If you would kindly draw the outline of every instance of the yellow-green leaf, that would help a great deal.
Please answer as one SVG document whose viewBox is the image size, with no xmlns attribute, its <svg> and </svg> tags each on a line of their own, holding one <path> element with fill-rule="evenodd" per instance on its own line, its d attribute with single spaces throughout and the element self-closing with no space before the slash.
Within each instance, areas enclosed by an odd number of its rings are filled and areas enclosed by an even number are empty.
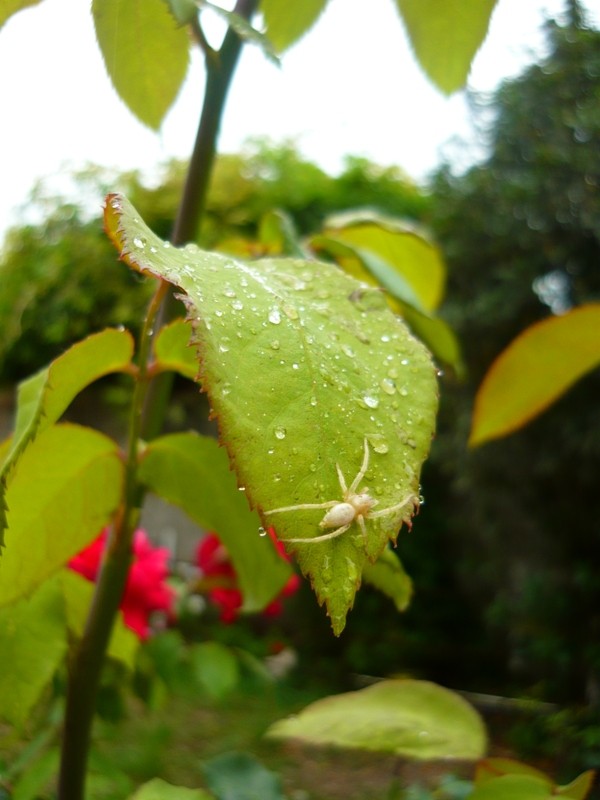
<svg viewBox="0 0 600 800">
<path fill-rule="evenodd" d="M 0 608 L 0 652 L 2 656 L 2 667 L 0 671 L 0 718 L 19 726 L 23 725 L 44 689 L 51 680 L 67 651 L 67 628 L 61 595 L 56 579 L 44 583 L 30 598 L 22 599 L 9 607 Z"/>
<path fill-rule="evenodd" d="M 189 60 L 189 36 L 186 28 L 179 27 L 165 0 L 93 0 L 92 8 L 97 38 L 109 76 L 117 93 L 137 118 L 152 129 L 158 130 L 164 117 L 176 98 L 187 72 Z"/>
<path fill-rule="evenodd" d="M 396 298 L 406 302 L 425 312 L 432 312 L 439 306 L 444 294 L 446 270 L 443 258 L 439 249 L 422 230 L 410 223 L 373 214 L 349 212 L 329 218 L 324 227 L 325 236 L 356 249 L 363 268 Z M 404 287 L 396 286 L 399 279 L 405 283 Z M 356 274 L 360 279 L 364 279 L 363 274 Z"/>
<path fill-rule="evenodd" d="M 567 390 L 575 381 L 600 364 L 600 304 L 588 304 L 575 309 L 561 316 L 549 318 L 526 329 L 500 354 L 487 373 L 477 393 L 469 444 L 475 446 L 492 439 L 507 435 L 520 428 L 544 410 Z"/>
<path fill-rule="evenodd" d="M 27 448 L 7 479 L 4 498 L 7 508 L 6 548 L 0 561 L 0 607 L 31 593 L 39 584 L 55 572 L 70 558 L 89 543 L 111 519 L 120 501 L 123 475 L 123 464 L 116 444 L 109 438 L 93 430 L 74 425 L 59 425 L 48 428 Z"/>
<path fill-rule="evenodd" d="M 430 682 L 413 680 L 387 680 L 358 691 L 326 698 L 312 704 L 295 716 L 275 723 L 267 732 L 268 737 L 298 739 L 311 744 L 389 752 L 414 759 L 453 758 L 476 759 L 482 756 L 486 747 L 486 734 L 484 725 L 476 710 L 457 694 Z"/>
<path fill-rule="evenodd" d="M 461 88 L 466 82 L 473 58 L 486 37 L 491 15 L 498 0 L 396 0 L 415 54 L 422 68 L 431 80 L 447 95 Z"/>
</svg>

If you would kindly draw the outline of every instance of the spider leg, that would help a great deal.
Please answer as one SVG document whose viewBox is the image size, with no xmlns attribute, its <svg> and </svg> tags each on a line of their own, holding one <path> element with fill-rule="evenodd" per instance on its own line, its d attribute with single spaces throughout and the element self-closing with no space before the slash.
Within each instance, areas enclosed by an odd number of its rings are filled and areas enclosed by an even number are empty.
<svg viewBox="0 0 600 800">
<path fill-rule="evenodd" d="M 343 496 L 346 497 L 348 493 L 348 489 L 342 471 L 338 464 L 336 462 L 336 469 L 338 476 L 339 481 Z"/>
<path fill-rule="evenodd" d="M 363 537 L 366 542 L 367 539 L 367 532 L 363 514 L 359 514 L 356 518 Z"/>
<path fill-rule="evenodd" d="M 368 514 L 370 518 L 375 518 L 384 516 L 397 511 L 401 509 L 407 505 L 407 504 L 415 499 L 415 494 L 410 494 L 405 497 L 402 501 L 392 506 L 382 510 Z"/>
<path fill-rule="evenodd" d="M 354 494 L 360 484 L 364 478 L 368 468 L 369 460 L 369 455 L 368 442 L 366 438 L 364 440 L 364 455 L 362 464 L 360 469 L 358 473 L 352 483 L 349 489 L 349 493 Z"/>
<path fill-rule="evenodd" d="M 302 543 L 309 544 L 318 543 L 335 538 L 339 536 L 349 529 L 351 523 L 342 526 L 329 533 L 311 538 L 297 538 L 279 539 L 283 542 Z"/>
<path fill-rule="evenodd" d="M 320 504 L 300 504 L 263 511 L 264 516 L 268 515 L 297 510 L 309 510 L 316 509 L 331 508 L 339 503 L 339 501 L 328 501 Z"/>
</svg>

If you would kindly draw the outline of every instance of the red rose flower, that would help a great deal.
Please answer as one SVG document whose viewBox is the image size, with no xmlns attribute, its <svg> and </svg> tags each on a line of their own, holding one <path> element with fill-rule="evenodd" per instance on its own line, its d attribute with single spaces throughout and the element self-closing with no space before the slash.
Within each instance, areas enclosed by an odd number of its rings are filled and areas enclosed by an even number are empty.
<svg viewBox="0 0 600 800">
<path fill-rule="evenodd" d="M 125 624 L 138 635 L 139 639 L 146 639 L 150 633 L 150 619 L 152 614 L 159 611 L 171 614 L 176 592 L 165 582 L 168 575 L 168 560 L 170 556 L 168 549 L 153 546 L 144 531 L 138 530 L 134 533 L 133 548 L 133 559 L 120 607 L 122 611 Z M 90 581 L 95 581 L 98 573 L 107 538 L 107 532 L 103 531 L 93 542 L 70 561 L 68 566 Z"/>
<path fill-rule="evenodd" d="M 209 532 L 200 542 L 197 549 L 197 563 L 205 576 L 222 582 L 223 586 L 218 586 L 209 590 L 208 596 L 211 601 L 220 607 L 220 620 L 226 623 L 231 623 L 237 618 L 239 611 L 243 604 L 242 594 L 237 584 L 237 576 L 226 549 L 215 532 Z M 274 617 L 282 613 L 283 609 L 282 598 L 291 595 L 299 588 L 300 580 L 297 574 L 292 574 L 278 596 L 262 612 L 265 616 Z M 268 533 L 281 557 L 289 561 L 282 544 L 277 538 L 273 528 L 269 528 Z"/>
</svg>

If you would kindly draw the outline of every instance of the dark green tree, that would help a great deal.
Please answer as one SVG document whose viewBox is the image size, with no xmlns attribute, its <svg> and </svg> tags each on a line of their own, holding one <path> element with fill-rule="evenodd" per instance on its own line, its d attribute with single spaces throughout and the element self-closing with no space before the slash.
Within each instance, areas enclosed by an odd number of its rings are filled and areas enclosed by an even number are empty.
<svg viewBox="0 0 600 800">
<path fill-rule="evenodd" d="M 493 360 L 522 329 L 539 319 L 600 296 L 600 150 L 600 32 L 588 27 L 577 2 L 568 2 L 565 23 L 549 22 L 546 28 L 546 55 L 516 78 L 505 82 L 488 102 L 475 101 L 478 134 L 487 145 L 487 158 L 461 176 L 445 168 L 435 177 L 433 225 L 450 261 L 447 316 L 461 337 L 469 370 L 468 382 L 446 390 L 433 462 L 446 497 L 448 535 L 456 547 L 454 568 L 487 625 L 489 652 L 494 652 L 520 688 L 528 687 L 555 700 L 597 700 L 600 660 L 597 643 L 600 632 L 600 574 L 594 554 L 600 546 L 598 476 L 600 469 L 600 429 L 598 425 L 599 374 L 591 374 L 542 417 L 517 434 L 469 453 L 465 448 L 474 391 Z"/>
</svg>

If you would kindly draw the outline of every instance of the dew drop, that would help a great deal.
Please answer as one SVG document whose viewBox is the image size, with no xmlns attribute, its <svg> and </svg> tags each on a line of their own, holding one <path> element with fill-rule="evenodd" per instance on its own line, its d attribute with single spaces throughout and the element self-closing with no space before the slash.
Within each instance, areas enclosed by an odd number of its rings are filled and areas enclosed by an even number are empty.
<svg viewBox="0 0 600 800">
<path fill-rule="evenodd" d="M 275 428 L 274 432 L 277 439 L 282 440 L 286 437 L 287 432 L 285 427 L 280 426 Z"/>
<path fill-rule="evenodd" d="M 151 254 L 156 254 L 158 252 L 156 247 L 152 246 L 149 249 Z"/>
<path fill-rule="evenodd" d="M 133 242 L 134 246 L 139 249 L 143 249 L 144 248 L 146 243 L 144 239 L 140 237 L 134 237 Z"/>
<path fill-rule="evenodd" d="M 366 406 L 373 409 L 378 407 L 379 403 L 379 399 L 369 394 L 363 395 L 363 400 Z"/>
<path fill-rule="evenodd" d="M 228 287 L 223 291 L 223 295 L 229 298 L 234 298 L 236 297 L 236 293 L 232 288 Z"/>
<path fill-rule="evenodd" d="M 355 356 L 355 351 L 350 346 L 346 344 L 342 344 L 342 350 L 345 354 L 347 356 L 350 358 L 354 358 Z"/>
<path fill-rule="evenodd" d="M 393 380 L 389 378 L 385 378 L 380 383 L 381 387 L 386 394 L 391 395 L 395 394 L 396 390 L 396 386 Z"/>
<path fill-rule="evenodd" d="M 279 340 L 274 340 L 270 343 L 270 347 L 274 350 L 279 350 L 280 346 L 280 344 Z"/>
<path fill-rule="evenodd" d="M 242 310 L 243 308 L 243 304 L 239 299 L 238 301 L 237 299 L 232 301 L 231 306 L 234 310 Z"/>
<path fill-rule="evenodd" d="M 279 310 L 276 308 L 274 308 L 269 311 L 268 318 L 269 322 L 275 325 L 280 324 L 281 320 L 281 316 Z"/>
<path fill-rule="evenodd" d="M 267 534 L 267 532 L 265 528 L 261 526 L 261 527 L 258 528 L 258 532 L 260 537 L 265 537 Z"/>
<path fill-rule="evenodd" d="M 299 315 L 298 310 L 293 306 L 288 305 L 284 305 L 283 310 L 288 318 L 294 320 L 298 319 Z"/>
<path fill-rule="evenodd" d="M 402 386 L 399 391 L 400 395 L 404 397 L 408 396 L 408 390 L 406 386 Z"/>
</svg>

